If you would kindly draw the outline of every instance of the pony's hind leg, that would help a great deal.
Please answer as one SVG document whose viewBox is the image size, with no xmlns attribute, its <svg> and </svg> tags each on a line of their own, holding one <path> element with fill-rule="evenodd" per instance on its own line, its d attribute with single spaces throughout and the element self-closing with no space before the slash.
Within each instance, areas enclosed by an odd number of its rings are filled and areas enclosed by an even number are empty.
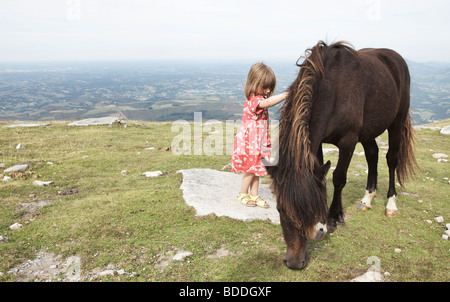
<svg viewBox="0 0 450 302">
<path fill-rule="evenodd" d="M 398 211 L 396 202 L 397 198 L 397 194 L 395 188 L 395 174 L 398 163 L 398 159 L 400 147 L 401 139 L 401 126 L 397 127 L 395 124 L 388 129 L 389 137 L 389 148 L 388 152 L 386 156 L 389 173 L 389 187 L 387 195 L 388 201 L 386 205 L 385 216 L 388 217 L 396 217 Z"/>
<path fill-rule="evenodd" d="M 375 138 L 370 140 L 362 143 L 365 153 L 366 160 L 368 164 L 368 175 L 365 195 L 357 207 L 359 210 L 365 211 L 371 209 L 371 203 L 373 199 L 376 195 L 377 183 L 377 174 L 378 152 L 379 150 Z"/>
</svg>

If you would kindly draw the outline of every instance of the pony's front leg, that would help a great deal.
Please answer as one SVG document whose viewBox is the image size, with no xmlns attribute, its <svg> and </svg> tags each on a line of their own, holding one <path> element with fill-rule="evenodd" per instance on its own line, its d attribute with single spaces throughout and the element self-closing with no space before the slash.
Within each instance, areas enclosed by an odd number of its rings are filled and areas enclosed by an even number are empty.
<svg viewBox="0 0 450 302">
<path fill-rule="evenodd" d="M 342 205 L 341 193 L 346 183 L 347 177 L 347 172 L 355 147 L 357 140 L 355 139 L 350 139 L 349 137 L 345 137 L 338 143 L 339 153 L 339 157 L 337 165 L 335 170 L 333 173 L 333 179 L 334 191 L 332 203 L 331 203 L 328 216 L 328 231 L 333 232 L 336 227 L 338 223 L 344 223 L 344 215 Z"/>
<path fill-rule="evenodd" d="M 368 164 L 368 175 L 367 182 L 366 191 L 365 195 L 357 207 L 359 210 L 365 211 L 371 209 L 371 203 L 373 199 L 376 195 L 377 183 L 377 172 L 378 154 L 379 150 L 375 139 L 373 139 L 362 143 L 365 153 L 366 160 Z"/>
</svg>

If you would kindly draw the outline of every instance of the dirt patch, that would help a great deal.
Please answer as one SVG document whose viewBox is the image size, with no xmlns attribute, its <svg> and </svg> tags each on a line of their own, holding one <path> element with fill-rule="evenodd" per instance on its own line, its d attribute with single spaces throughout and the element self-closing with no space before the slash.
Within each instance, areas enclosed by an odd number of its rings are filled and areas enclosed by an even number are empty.
<svg viewBox="0 0 450 302">
<path fill-rule="evenodd" d="M 37 253 L 35 260 L 28 260 L 7 272 L 15 275 L 18 282 L 39 281 L 64 281 L 68 282 L 73 281 L 81 281 L 81 262 L 79 257 L 74 256 L 64 259 L 59 255 L 55 255 L 44 250 Z"/>
<path fill-rule="evenodd" d="M 193 253 L 191 252 L 177 249 L 175 246 L 173 249 L 166 252 L 162 254 L 159 254 L 155 257 L 157 257 L 156 261 L 154 263 L 155 266 L 160 268 L 162 270 L 169 266 L 171 262 L 176 261 L 183 261 Z"/>
<path fill-rule="evenodd" d="M 22 216 L 22 218 L 27 219 L 29 219 L 39 214 L 41 208 L 45 206 L 49 205 L 54 202 L 50 200 L 44 200 L 40 201 L 24 203 L 20 204 L 16 209 L 15 207 L 15 211 L 19 211 L 17 212 L 23 211 Z"/>
<path fill-rule="evenodd" d="M 135 272 L 129 273 L 125 272 L 125 270 L 116 268 L 115 265 L 110 264 L 105 268 L 96 268 L 91 271 L 82 273 L 80 256 L 72 256 L 65 259 L 60 255 L 56 255 L 45 250 L 42 250 L 36 254 L 36 258 L 33 260 L 28 260 L 8 271 L 7 274 L 13 274 L 18 282 L 27 282 L 31 281 L 40 282 L 69 282 L 92 281 L 100 277 L 105 276 L 127 275 L 131 277 L 137 276 Z"/>
<path fill-rule="evenodd" d="M 223 243 L 220 248 L 220 249 L 217 250 L 215 254 L 209 255 L 205 257 L 208 258 L 212 259 L 225 257 L 230 256 L 234 256 L 235 254 L 229 251 Z"/>
</svg>

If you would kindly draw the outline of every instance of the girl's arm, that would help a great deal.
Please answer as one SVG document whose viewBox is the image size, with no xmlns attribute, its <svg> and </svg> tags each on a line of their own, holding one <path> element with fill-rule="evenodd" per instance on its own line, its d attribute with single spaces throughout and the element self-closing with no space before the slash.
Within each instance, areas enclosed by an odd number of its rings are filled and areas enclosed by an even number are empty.
<svg viewBox="0 0 450 302">
<path fill-rule="evenodd" d="M 288 92 L 283 92 L 283 93 L 276 95 L 270 97 L 261 101 L 258 106 L 260 108 L 267 108 L 272 107 L 278 104 L 287 98 L 288 94 Z"/>
</svg>

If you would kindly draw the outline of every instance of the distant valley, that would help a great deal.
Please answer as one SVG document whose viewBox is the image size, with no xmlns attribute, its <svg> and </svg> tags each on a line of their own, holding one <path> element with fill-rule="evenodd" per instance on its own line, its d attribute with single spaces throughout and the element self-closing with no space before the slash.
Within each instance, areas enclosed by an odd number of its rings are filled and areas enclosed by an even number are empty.
<svg viewBox="0 0 450 302">
<path fill-rule="evenodd" d="M 4 63 L 0 65 L 0 120 L 46 121 L 57 120 L 74 120 L 93 117 L 116 116 L 129 120 L 158 121 L 192 120 L 195 112 L 202 112 L 203 119 L 235 120 L 241 117 L 244 97 L 243 89 L 247 73 L 252 62 L 89 62 L 22 64 Z M 423 124 L 450 117 L 450 64 L 408 62 L 412 78 L 411 93 L 411 112 L 416 124 Z M 279 92 L 287 88 L 297 75 L 298 69 L 293 62 L 269 62 L 277 75 Z M 271 118 L 277 118 L 277 107 L 271 109 Z"/>
<path fill-rule="evenodd" d="M 411 77 L 411 114 L 416 124 L 423 124 L 445 119 L 450 118 L 450 64 L 428 63 L 419 63 L 408 61 Z"/>
</svg>

